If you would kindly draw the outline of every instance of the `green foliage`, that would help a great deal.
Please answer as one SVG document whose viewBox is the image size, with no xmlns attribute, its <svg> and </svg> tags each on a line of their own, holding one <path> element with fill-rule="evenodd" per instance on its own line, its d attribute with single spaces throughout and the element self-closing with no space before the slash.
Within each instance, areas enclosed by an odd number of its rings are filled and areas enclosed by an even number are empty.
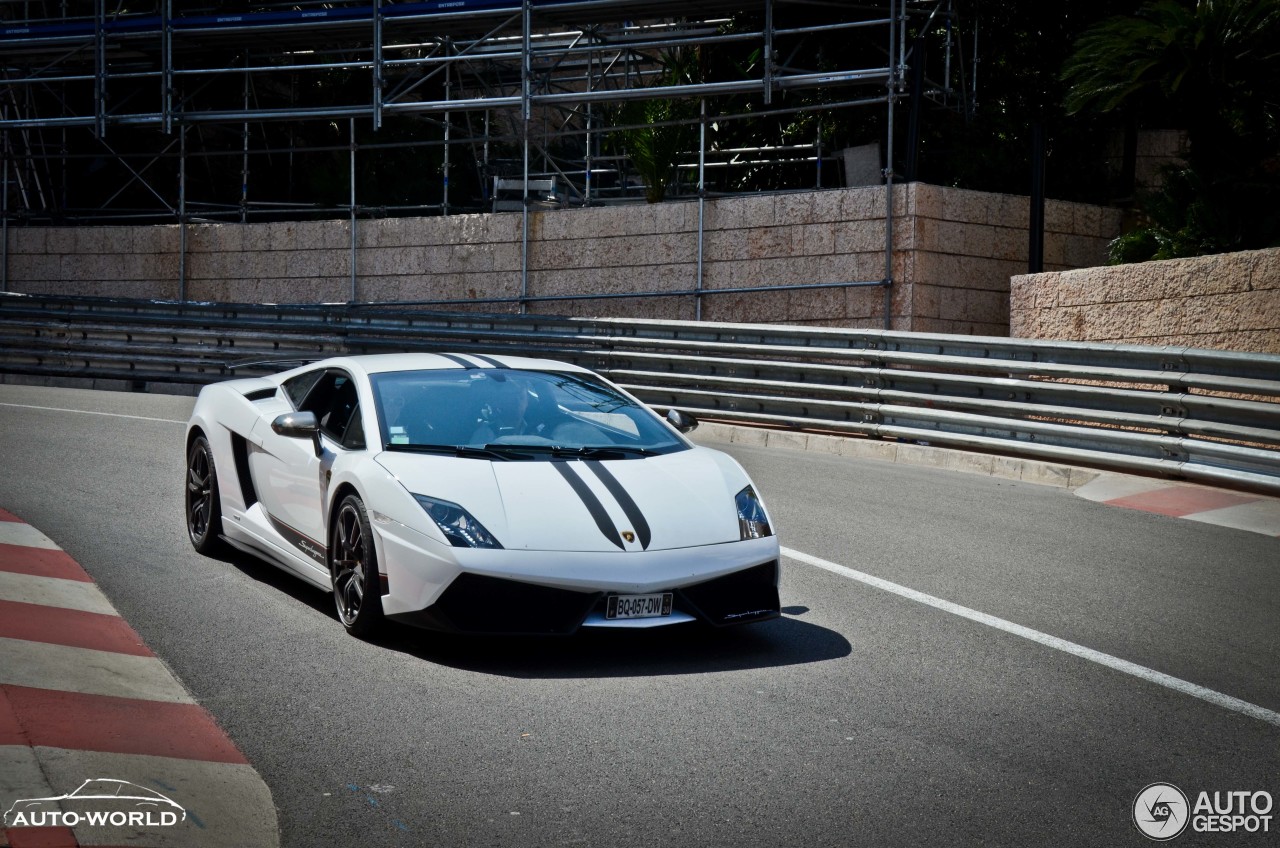
<svg viewBox="0 0 1280 848">
<path fill-rule="evenodd" d="M 1280 0 L 1200 0 L 1194 3 L 1157 0 L 1141 7 L 1136 15 L 1111 18 L 1090 29 L 1078 41 L 1062 75 L 1070 85 L 1065 102 L 1069 113 L 1108 112 L 1126 108 L 1149 120 L 1155 118 L 1188 128 L 1193 156 L 1208 160 L 1191 164 L 1201 168 L 1227 152 L 1256 154 L 1273 147 L 1277 134 L 1277 102 L 1274 89 L 1280 82 Z"/>
<path fill-rule="evenodd" d="M 1274 182 L 1207 181 L 1200 172 L 1189 167 L 1165 168 L 1163 188 L 1142 198 L 1143 223 L 1109 245 L 1109 261 L 1113 264 L 1188 257 L 1280 245 L 1280 190 Z"/>
<path fill-rule="evenodd" d="M 1167 170 L 1163 189 L 1142 199 L 1146 224 L 1112 244 L 1112 262 L 1169 258 L 1264 247 L 1280 243 L 1280 220 L 1275 212 L 1280 201 L 1280 107 L 1274 92 L 1280 81 L 1280 0 L 1199 0 L 1195 3 L 1155 0 L 1142 6 L 1136 15 L 1110 18 L 1090 29 L 1078 41 L 1062 75 L 1070 85 L 1065 103 L 1071 114 L 1125 112 L 1140 121 L 1186 128 L 1189 146 L 1186 167 Z"/>
<path fill-rule="evenodd" d="M 677 169 L 681 156 L 698 145 L 698 126 L 680 122 L 698 118 L 700 109 L 699 101 L 691 98 L 626 101 L 615 113 L 615 123 L 631 127 L 617 134 L 619 143 L 645 184 L 645 196 L 648 203 L 657 203 L 664 199 L 671 184 L 679 178 Z M 663 68 L 660 85 L 692 84 L 700 79 L 698 54 L 695 50 L 676 49 L 662 53 L 660 60 Z"/>
</svg>

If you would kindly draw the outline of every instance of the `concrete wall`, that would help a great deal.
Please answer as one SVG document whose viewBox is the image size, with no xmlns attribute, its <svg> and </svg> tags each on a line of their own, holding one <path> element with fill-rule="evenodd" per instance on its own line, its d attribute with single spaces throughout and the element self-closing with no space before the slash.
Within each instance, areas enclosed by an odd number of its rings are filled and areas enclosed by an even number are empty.
<svg viewBox="0 0 1280 848">
<path fill-rule="evenodd" d="M 892 320 L 895 329 L 994 334 L 1008 332 L 1009 276 L 1026 270 L 1028 199 L 914 184 L 895 188 Z M 789 284 L 875 281 L 884 278 L 885 188 L 870 187 L 718 199 L 706 202 L 703 287 L 710 290 Z M 695 288 L 697 262 L 697 203 L 688 202 L 541 211 L 529 215 L 529 294 L 536 296 L 647 291 L 678 292 Z M 521 293 L 522 216 L 516 213 L 359 221 L 357 225 L 357 293 L 360 300 L 423 300 L 513 297 Z M 187 297 L 207 301 L 298 302 L 346 301 L 351 297 L 349 221 L 201 225 L 189 226 L 185 267 Z M 17 291 L 165 298 L 179 297 L 179 234 L 176 226 L 11 229 L 8 248 L 9 289 Z M 883 326 L 883 288 L 711 294 L 704 298 L 703 319 L 716 321 L 779 322 L 854 327 Z M 1119 232 L 1118 214 L 1096 207 L 1050 202 L 1046 212 L 1046 263 L 1060 270 L 1102 262 L 1107 240 Z M 694 299 L 674 297 L 542 302 L 531 306 L 536 313 L 693 319 Z M 469 308 L 507 312 L 515 307 L 477 303 Z"/>
<path fill-rule="evenodd" d="M 1178 345 L 1259 352 L 1280 353 L 1280 248 L 1187 259 L 1160 261 L 1015 277 L 1012 281 L 1011 333 L 1014 337 Z"/>
</svg>

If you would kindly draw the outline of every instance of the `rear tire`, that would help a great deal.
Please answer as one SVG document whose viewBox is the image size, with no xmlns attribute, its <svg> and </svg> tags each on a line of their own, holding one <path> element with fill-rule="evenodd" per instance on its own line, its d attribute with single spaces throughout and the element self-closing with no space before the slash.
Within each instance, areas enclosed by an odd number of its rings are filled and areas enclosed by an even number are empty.
<svg viewBox="0 0 1280 848">
<path fill-rule="evenodd" d="M 361 499 L 353 494 L 343 498 L 336 513 L 330 532 L 330 567 L 335 603 L 339 618 L 347 632 L 361 638 L 369 637 L 379 630 L 384 622 L 382 610 L 376 551 L 366 510 Z"/>
<path fill-rule="evenodd" d="M 189 538 L 196 551 L 206 556 L 223 549 L 220 498 L 213 452 L 207 439 L 201 435 L 193 440 L 188 451 L 184 504 Z"/>
</svg>

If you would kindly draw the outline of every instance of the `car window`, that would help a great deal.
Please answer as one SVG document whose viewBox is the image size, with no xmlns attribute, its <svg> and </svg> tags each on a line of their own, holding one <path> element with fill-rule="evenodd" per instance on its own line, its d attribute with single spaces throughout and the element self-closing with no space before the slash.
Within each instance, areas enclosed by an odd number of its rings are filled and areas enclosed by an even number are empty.
<svg viewBox="0 0 1280 848">
<path fill-rule="evenodd" d="M 295 409 L 301 409 L 301 405 L 307 394 L 324 374 L 324 370 L 315 370 L 294 377 L 284 381 L 283 386 L 285 392 Z"/>
<path fill-rule="evenodd" d="M 357 403 L 352 410 L 341 441 L 342 446 L 349 450 L 361 450 L 366 447 L 361 409 Z"/>
<path fill-rule="evenodd" d="M 346 372 L 334 369 L 322 372 L 298 405 L 299 411 L 310 411 L 316 415 L 321 432 L 343 446 L 350 449 L 353 445 L 364 446 L 363 427 L 359 412 L 357 391 L 354 381 Z"/>
</svg>

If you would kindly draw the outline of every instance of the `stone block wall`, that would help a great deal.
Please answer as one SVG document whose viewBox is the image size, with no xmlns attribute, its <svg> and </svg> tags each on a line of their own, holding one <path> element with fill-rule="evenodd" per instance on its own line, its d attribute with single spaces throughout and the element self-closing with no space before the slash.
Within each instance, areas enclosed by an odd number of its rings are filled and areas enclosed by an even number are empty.
<svg viewBox="0 0 1280 848">
<path fill-rule="evenodd" d="M 185 264 L 180 264 L 177 226 L 54 228 L 10 228 L 8 251 L 9 288 L 18 291 L 177 299 L 180 267 L 186 270 L 185 296 L 197 300 L 255 302 L 339 302 L 351 299 L 351 223 L 341 220 L 252 224 L 201 224 L 188 227 Z M 725 291 L 765 286 L 882 281 L 885 276 L 885 188 L 871 187 L 714 199 L 704 205 L 702 318 L 709 321 L 766 322 L 873 328 L 884 325 L 884 289 L 878 286 L 758 292 Z M 1003 335 L 1008 331 L 1009 277 L 1026 269 L 1027 199 L 911 183 L 894 190 L 892 326 L 896 329 Z M 688 200 L 660 204 L 538 211 L 529 215 L 528 295 L 535 296 L 672 292 L 670 297 L 535 301 L 530 310 L 550 314 L 688 319 L 695 317 L 695 299 L 683 295 L 697 286 L 698 204 Z M 515 213 L 357 221 L 355 254 L 357 299 L 365 301 L 463 300 L 463 304 L 440 308 L 511 311 L 515 306 L 484 301 L 521 295 L 522 215 Z M 1053 269 L 1101 262 L 1107 240 L 1119 230 L 1118 215 L 1095 207 L 1050 202 L 1047 209 L 1046 260 Z"/>
<path fill-rule="evenodd" d="M 1011 334 L 1016 337 L 1162 345 L 1176 345 L 1261 352 L 1280 353 L 1280 248 L 1187 259 L 1159 261 L 1015 277 L 1012 281 Z"/>
<path fill-rule="evenodd" d="M 1029 198 L 1022 196 L 996 194 L 916 184 L 912 186 L 903 226 L 909 228 L 900 243 L 910 259 L 900 296 L 910 298 L 911 329 L 920 331 L 1005 336 L 1009 330 L 1009 281 L 1012 276 L 1026 273 L 1029 249 Z M 1063 270 L 1105 263 L 1107 243 L 1120 232 L 1119 211 L 1083 204 L 1048 200 L 1045 211 L 1044 263 L 1047 270 Z"/>
<path fill-rule="evenodd" d="M 22 292 L 60 293 L 133 298 L 171 298 L 176 292 L 175 282 L 179 277 L 179 230 L 174 226 L 121 226 L 64 228 L 13 228 L 9 229 L 8 262 L 9 290 Z"/>
</svg>

